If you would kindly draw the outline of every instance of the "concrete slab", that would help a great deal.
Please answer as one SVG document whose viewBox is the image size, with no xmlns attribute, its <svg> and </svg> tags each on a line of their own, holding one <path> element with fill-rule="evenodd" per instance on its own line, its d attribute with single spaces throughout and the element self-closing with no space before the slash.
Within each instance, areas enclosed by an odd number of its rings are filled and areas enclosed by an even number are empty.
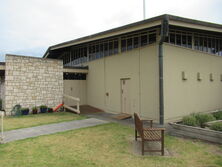
<svg viewBox="0 0 222 167">
<path fill-rule="evenodd" d="M 137 155 L 142 156 L 141 149 L 141 141 L 139 138 L 136 142 L 135 139 L 131 138 L 133 139 L 130 139 L 132 143 L 132 150 L 133 154 Z M 161 148 L 161 146 L 159 142 L 145 142 L 145 146 L 144 144 L 145 149 L 150 150 L 156 150 Z M 144 156 L 161 156 L 161 152 L 146 152 L 145 151 Z M 165 148 L 164 151 L 164 155 L 165 157 L 169 157 L 172 156 L 172 152 L 171 154 L 169 150 Z"/>
<path fill-rule="evenodd" d="M 3 143 L 7 143 L 12 141 L 25 139 L 28 138 L 51 134 L 55 133 L 60 132 L 77 129 L 81 128 L 90 127 L 103 124 L 108 123 L 108 121 L 101 120 L 94 118 L 90 118 L 88 119 L 80 120 L 76 120 L 67 122 L 57 123 L 46 125 L 38 126 L 34 127 L 26 128 L 15 130 L 8 131 L 4 133 L 4 136 Z"/>
</svg>

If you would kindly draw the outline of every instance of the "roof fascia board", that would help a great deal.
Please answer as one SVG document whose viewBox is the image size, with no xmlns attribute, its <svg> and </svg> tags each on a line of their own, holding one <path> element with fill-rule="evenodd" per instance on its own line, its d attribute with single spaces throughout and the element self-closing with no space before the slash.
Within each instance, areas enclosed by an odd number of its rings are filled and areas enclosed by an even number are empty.
<svg viewBox="0 0 222 167">
<path fill-rule="evenodd" d="M 222 31 L 222 29 L 220 28 L 212 27 L 208 26 L 200 25 L 189 23 L 183 22 L 181 21 L 169 20 L 169 24 L 171 25 L 183 27 L 197 29 L 209 31 L 217 32 L 221 33 Z"/>
<path fill-rule="evenodd" d="M 156 26 L 161 25 L 161 20 L 157 20 L 157 21 L 152 22 L 140 25 L 133 27 L 127 28 L 119 31 L 108 33 L 102 34 L 104 35 L 99 35 L 94 37 L 81 40 L 76 39 L 78 40 L 59 46 L 53 46 L 49 49 L 52 50 L 53 50 L 61 48 L 68 47 L 70 46 L 79 44 L 88 42 L 101 39 L 110 37 L 111 36 L 115 36 L 123 34 L 134 31 L 142 30 L 143 29 L 152 27 Z"/>
</svg>

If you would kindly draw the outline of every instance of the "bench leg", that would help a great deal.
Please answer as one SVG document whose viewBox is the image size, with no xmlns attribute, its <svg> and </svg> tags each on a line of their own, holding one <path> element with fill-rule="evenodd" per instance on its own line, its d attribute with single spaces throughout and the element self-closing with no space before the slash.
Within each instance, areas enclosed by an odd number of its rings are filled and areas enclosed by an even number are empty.
<svg viewBox="0 0 222 167">
<path fill-rule="evenodd" d="M 164 132 L 162 130 L 161 135 L 162 139 L 161 140 L 161 155 L 164 156 Z"/>
<path fill-rule="evenodd" d="M 135 128 L 135 141 L 137 141 L 137 130 Z"/>
<path fill-rule="evenodd" d="M 144 141 L 142 139 L 142 155 L 144 155 Z"/>
</svg>

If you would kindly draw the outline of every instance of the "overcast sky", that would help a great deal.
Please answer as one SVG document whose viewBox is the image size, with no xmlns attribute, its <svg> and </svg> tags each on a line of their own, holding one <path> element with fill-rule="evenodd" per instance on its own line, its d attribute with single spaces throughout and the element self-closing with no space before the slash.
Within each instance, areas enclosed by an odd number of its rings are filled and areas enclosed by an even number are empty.
<svg viewBox="0 0 222 167">
<path fill-rule="evenodd" d="M 0 61 L 3 61 L 4 54 L 9 53 L 32 56 L 42 57 L 48 47 L 55 44 L 95 33 L 141 20 L 143 19 L 143 0 L 0 0 Z M 146 18 L 148 18 L 163 14 L 170 14 L 195 19 L 218 23 L 222 25 L 222 0 L 146 0 Z"/>
</svg>

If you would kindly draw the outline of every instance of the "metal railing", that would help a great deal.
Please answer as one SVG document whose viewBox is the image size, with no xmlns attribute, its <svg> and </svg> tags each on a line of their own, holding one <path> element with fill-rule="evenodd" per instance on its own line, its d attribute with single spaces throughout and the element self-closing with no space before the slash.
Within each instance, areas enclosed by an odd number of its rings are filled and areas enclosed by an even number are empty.
<svg viewBox="0 0 222 167">
<path fill-rule="evenodd" d="M 1 130 L 0 143 L 3 143 L 4 136 L 3 132 L 4 134 L 3 130 L 3 126 L 4 112 L 2 111 L 0 111 L 1 121 Z"/>
<path fill-rule="evenodd" d="M 80 114 L 80 106 L 79 108 L 80 103 L 80 99 L 79 98 L 64 94 L 63 97 L 64 95 L 63 99 L 64 105 L 63 104 L 64 108 L 65 108 L 72 111 L 77 113 Z M 65 104 L 65 98 L 67 98 L 73 100 L 75 102 L 76 108 L 75 108 L 71 106 L 67 106 L 69 105 Z"/>
</svg>

